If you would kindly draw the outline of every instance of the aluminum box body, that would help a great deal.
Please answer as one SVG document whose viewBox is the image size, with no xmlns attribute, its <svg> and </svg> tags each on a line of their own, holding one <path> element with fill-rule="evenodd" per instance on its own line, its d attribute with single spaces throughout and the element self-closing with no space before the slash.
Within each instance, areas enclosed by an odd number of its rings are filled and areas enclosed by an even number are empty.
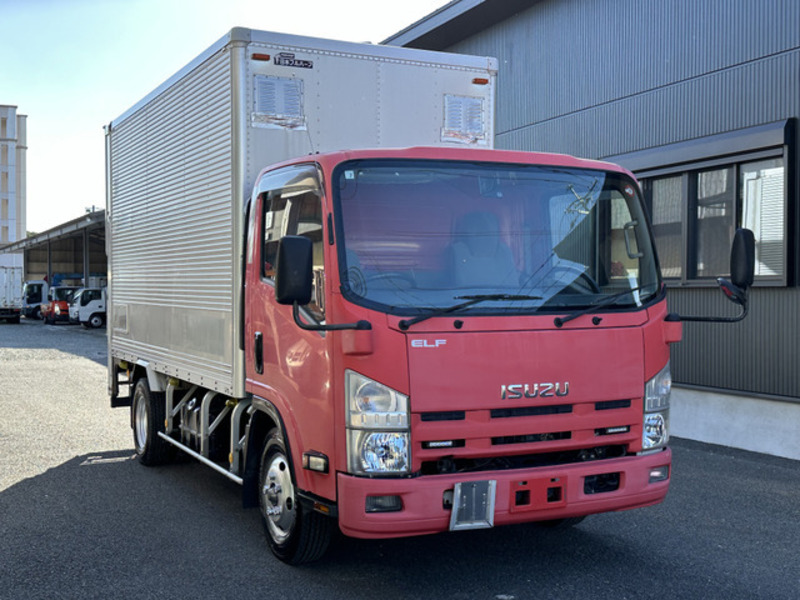
<svg viewBox="0 0 800 600">
<path fill-rule="evenodd" d="M 259 171 L 268 165 L 317 152 L 357 148 L 452 145 L 492 148 L 494 135 L 495 59 L 318 39 L 235 28 L 106 128 L 107 198 L 107 250 L 109 258 L 109 360 L 124 360 L 147 366 L 152 372 L 177 378 L 234 397 L 244 397 L 242 261 L 245 205 Z"/>
</svg>

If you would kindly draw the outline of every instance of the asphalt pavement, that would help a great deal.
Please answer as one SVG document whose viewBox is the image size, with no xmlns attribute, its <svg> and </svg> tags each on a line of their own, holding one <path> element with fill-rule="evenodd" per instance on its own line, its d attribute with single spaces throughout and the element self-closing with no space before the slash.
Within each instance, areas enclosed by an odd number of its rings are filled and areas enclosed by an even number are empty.
<svg viewBox="0 0 800 600">
<path fill-rule="evenodd" d="M 135 459 L 127 409 L 110 409 L 107 395 L 105 331 L 22 320 L 21 325 L 0 324 L 0 599 L 106 598 L 300 598 L 304 600 L 374 598 L 523 600 L 528 599 L 797 599 L 800 592 L 800 462 L 682 440 L 674 440 L 673 481 L 666 502 L 656 507 L 594 516 L 571 530 L 549 530 L 530 525 L 385 541 L 365 541 L 338 537 L 325 560 L 305 567 L 287 567 L 272 557 L 264 539 L 257 509 L 242 509 L 238 486 L 189 458 L 159 469 L 142 467 Z"/>
</svg>

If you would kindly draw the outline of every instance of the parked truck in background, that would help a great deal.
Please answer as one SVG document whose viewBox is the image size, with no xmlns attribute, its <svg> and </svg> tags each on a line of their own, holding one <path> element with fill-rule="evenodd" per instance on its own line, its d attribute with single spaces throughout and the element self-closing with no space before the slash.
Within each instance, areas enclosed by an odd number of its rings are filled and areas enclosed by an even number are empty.
<svg viewBox="0 0 800 600">
<path fill-rule="evenodd" d="M 69 307 L 69 320 L 73 323 L 79 323 L 85 327 L 92 328 L 98 328 L 104 326 L 106 319 L 106 292 L 105 288 L 94 288 L 84 287 L 77 291 L 70 302 Z"/>
<path fill-rule="evenodd" d="M 25 282 L 23 289 L 23 313 L 26 318 L 37 319 L 41 319 L 41 306 L 47 299 L 49 288 L 48 282 L 44 280 L 30 280 Z"/>
<path fill-rule="evenodd" d="M 360 539 L 406 536 L 518 523 L 573 524 L 592 513 L 648 506 L 663 501 L 670 483 L 669 416 L 669 345 L 681 339 L 681 318 L 670 315 L 639 187 L 629 172 L 610 164 L 558 155 L 493 150 L 494 59 L 311 39 L 236 28 L 107 128 L 107 241 L 109 253 L 109 389 L 112 406 L 130 406 L 136 454 L 145 466 L 166 463 L 180 450 L 241 485 L 245 506 L 259 506 L 272 552 L 288 564 L 315 560 L 325 551 L 333 527 Z M 747 269 L 735 268 L 737 286 L 724 286 L 743 303 Z"/>
<path fill-rule="evenodd" d="M 54 324 L 58 322 L 69 322 L 69 307 L 74 295 L 80 288 L 77 286 L 62 286 L 58 285 L 49 287 L 46 300 L 41 304 L 40 313 L 46 324 Z"/>
<path fill-rule="evenodd" d="M 9 323 L 19 323 L 23 308 L 22 291 L 23 268 L 15 266 L 0 266 L 0 320 L 4 320 Z"/>
</svg>

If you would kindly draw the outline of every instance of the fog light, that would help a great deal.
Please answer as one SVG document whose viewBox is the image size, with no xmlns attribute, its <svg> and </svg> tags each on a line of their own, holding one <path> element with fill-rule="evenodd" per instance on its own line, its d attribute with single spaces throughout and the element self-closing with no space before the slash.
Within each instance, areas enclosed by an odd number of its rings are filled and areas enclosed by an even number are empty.
<svg viewBox="0 0 800 600">
<path fill-rule="evenodd" d="M 365 504 L 365 512 L 370 513 L 381 513 L 402 511 L 403 507 L 401 496 L 391 495 L 387 496 L 367 496 Z"/>
<path fill-rule="evenodd" d="M 664 481 L 669 478 L 669 465 L 664 465 L 666 466 L 657 467 L 650 470 L 649 479 L 649 483 L 652 483 Z"/>
</svg>

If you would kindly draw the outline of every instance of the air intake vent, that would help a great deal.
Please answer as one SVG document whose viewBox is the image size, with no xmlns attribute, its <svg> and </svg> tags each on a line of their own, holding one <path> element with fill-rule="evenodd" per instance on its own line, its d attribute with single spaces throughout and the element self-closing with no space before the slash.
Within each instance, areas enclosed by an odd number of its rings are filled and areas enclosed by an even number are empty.
<svg viewBox="0 0 800 600">
<path fill-rule="evenodd" d="M 631 400 L 616 400 L 614 401 L 609 401 L 599 402 L 595 403 L 595 410 L 599 411 L 604 410 L 610 410 L 626 408 L 631 408 Z"/>
<path fill-rule="evenodd" d="M 424 422 L 449 421 L 459 421 L 465 419 L 465 411 L 444 411 L 438 412 L 421 413 L 421 420 Z"/>
<path fill-rule="evenodd" d="M 557 432 L 553 433 L 533 434 L 523 435 L 492 437 L 492 445 L 499 445 L 520 444 L 542 442 L 571 439 L 571 432 Z"/>
<path fill-rule="evenodd" d="M 503 409 L 495 409 L 491 411 L 491 418 L 510 418 L 517 417 L 536 416 L 572 413 L 573 409 L 572 405 L 556 405 L 554 406 L 544 406 L 526 407 Z"/>
</svg>

